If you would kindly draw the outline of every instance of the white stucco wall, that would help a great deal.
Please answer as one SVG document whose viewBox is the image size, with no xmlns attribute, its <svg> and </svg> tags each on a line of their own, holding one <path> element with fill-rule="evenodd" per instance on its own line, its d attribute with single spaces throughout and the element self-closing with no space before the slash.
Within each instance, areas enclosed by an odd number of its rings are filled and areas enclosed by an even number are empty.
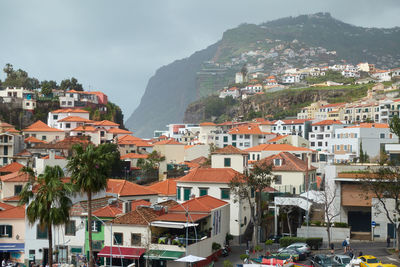
<svg viewBox="0 0 400 267">
<path fill-rule="evenodd" d="M 211 157 L 211 168 L 226 168 L 231 168 L 241 173 L 244 173 L 245 168 L 247 167 L 247 156 L 236 154 L 232 155 L 218 154 L 213 154 Z M 224 165 L 225 158 L 230 158 L 231 164 L 230 166 L 226 166 L 226 167 Z"/>
</svg>

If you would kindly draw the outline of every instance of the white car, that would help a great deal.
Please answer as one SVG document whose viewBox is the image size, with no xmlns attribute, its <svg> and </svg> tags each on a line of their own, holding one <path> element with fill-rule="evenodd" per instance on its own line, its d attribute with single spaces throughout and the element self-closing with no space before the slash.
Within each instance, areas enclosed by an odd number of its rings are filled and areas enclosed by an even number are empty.
<svg viewBox="0 0 400 267">
<path fill-rule="evenodd" d="M 351 259 L 348 255 L 335 255 L 333 259 L 335 262 L 343 265 L 346 265 L 350 263 Z"/>
<path fill-rule="evenodd" d="M 294 243 L 288 246 L 287 248 L 295 249 L 303 253 L 306 253 L 308 256 L 311 252 L 311 249 L 309 245 L 305 243 L 300 243 L 300 242 L 298 243 Z"/>
</svg>

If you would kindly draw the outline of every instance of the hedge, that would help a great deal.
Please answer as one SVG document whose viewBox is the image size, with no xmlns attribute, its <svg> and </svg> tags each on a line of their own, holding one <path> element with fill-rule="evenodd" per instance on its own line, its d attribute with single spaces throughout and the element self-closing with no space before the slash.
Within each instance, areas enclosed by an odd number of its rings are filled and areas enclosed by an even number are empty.
<svg viewBox="0 0 400 267">
<path fill-rule="evenodd" d="M 291 244 L 299 242 L 303 243 L 307 243 L 312 249 L 319 249 L 319 248 L 322 244 L 323 238 L 311 238 L 293 237 L 282 237 L 279 242 L 281 247 L 286 247 L 290 245 Z"/>
</svg>

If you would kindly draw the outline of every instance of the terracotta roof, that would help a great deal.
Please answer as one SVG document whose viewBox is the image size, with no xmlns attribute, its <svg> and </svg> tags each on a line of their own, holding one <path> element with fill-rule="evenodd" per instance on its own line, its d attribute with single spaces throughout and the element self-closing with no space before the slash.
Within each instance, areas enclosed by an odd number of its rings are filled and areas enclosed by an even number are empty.
<svg viewBox="0 0 400 267">
<path fill-rule="evenodd" d="M 13 162 L 0 168 L 0 173 L 9 173 L 18 172 L 25 166 L 17 162 Z"/>
<path fill-rule="evenodd" d="M 47 143 L 46 141 L 37 139 L 36 137 L 30 136 L 28 137 L 24 140 L 24 143 Z"/>
<path fill-rule="evenodd" d="M 248 153 L 242 150 L 231 145 L 229 145 L 227 146 L 219 149 L 211 153 L 214 154 L 219 154 L 230 155 L 235 154 L 244 155 L 248 155 Z"/>
<path fill-rule="evenodd" d="M 20 196 L 16 195 L 18 196 L 14 196 L 3 198 L 3 200 L 1 201 L 6 202 L 19 202 L 20 200 Z"/>
<path fill-rule="evenodd" d="M 149 157 L 147 156 L 149 155 L 145 154 L 129 153 L 127 154 L 126 154 L 120 157 L 122 159 L 137 159 L 141 158 L 144 159 Z"/>
<path fill-rule="evenodd" d="M 73 145 L 78 144 L 82 144 L 80 145 L 85 146 L 91 142 L 84 136 L 68 136 L 70 137 L 65 137 L 63 140 L 44 144 L 38 144 L 34 147 L 36 148 L 51 149 L 71 149 Z"/>
<path fill-rule="evenodd" d="M 332 103 L 334 104 L 329 104 L 321 106 L 320 108 L 331 107 L 336 107 L 343 106 L 347 103 Z"/>
<path fill-rule="evenodd" d="M 184 145 L 184 144 L 177 141 L 173 139 L 166 139 L 168 140 L 164 140 L 153 143 L 153 145 Z"/>
<path fill-rule="evenodd" d="M 353 126 L 349 126 L 345 128 L 389 128 L 389 125 L 384 123 L 361 123 L 361 124 Z"/>
<path fill-rule="evenodd" d="M 325 125 L 341 124 L 343 124 L 340 121 L 336 120 L 325 120 L 312 124 L 312 126 Z"/>
<path fill-rule="evenodd" d="M 244 150 L 250 152 L 269 151 L 301 151 L 314 152 L 314 150 L 308 148 L 298 147 L 287 144 L 262 144 L 255 146 Z"/>
<path fill-rule="evenodd" d="M 71 207 L 70 214 L 72 216 L 83 216 L 85 212 L 87 215 L 88 209 L 88 201 L 81 201 L 77 203 L 76 203 Z M 92 210 L 97 210 L 108 205 L 109 205 L 109 200 L 111 199 L 115 199 L 115 197 L 111 196 L 105 196 L 107 197 L 93 199 L 91 204 Z"/>
<path fill-rule="evenodd" d="M 69 116 L 67 117 L 66 117 L 60 120 L 57 121 L 59 122 L 82 122 L 89 123 L 93 121 L 77 116 Z"/>
<path fill-rule="evenodd" d="M 137 147 L 153 147 L 153 144 L 151 144 L 145 141 L 138 141 L 134 143 Z"/>
<path fill-rule="evenodd" d="M 198 125 L 200 126 L 216 126 L 216 124 L 212 122 L 203 122 Z"/>
<path fill-rule="evenodd" d="M 262 132 L 257 124 L 249 124 L 245 125 L 242 125 L 234 128 L 229 131 L 229 134 L 247 134 L 256 135 L 265 134 L 269 134 L 271 133 Z"/>
<path fill-rule="evenodd" d="M 6 131 L 5 132 L 13 133 L 17 133 L 21 132 L 13 128 L 8 128 L 4 130 Z"/>
<path fill-rule="evenodd" d="M 3 182 L 28 182 L 30 178 L 29 175 L 29 174 L 22 172 L 17 171 L 15 172 L 1 176 L 0 175 L 0 180 Z"/>
<path fill-rule="evenodd" d="M 151 190 L 157 192 L 159 195 L 170 196 L 176 195 L 176 179 L 166 179 L 166 180 L 154 183 L 148 186 L 147 187 Z"/>
<path fill-rule="evenodd" d="M 260 125 L 275 125 L 273 124 L 277 121 L 270 121 L 266 120 L 262 122 L 261 121 Z"/>
<path fill-rule="evenodd" d="M 65 109 L 61 109 L 55 110 L 50 113 L 54 113 L 52 114 L 56 113 L 89 113 L 89 111 L 81 109 L 75 109 L 67 108 Z"/>
<path fill-rule="evenodd" d="M 19 206 L 1 211 L 0 212 L 0 219 L 25 219 L 25 206 L 23 205 L 24 206 Z"/>
<path fill-rule="evenodd" d="M 138 208 L 117 218 L 112 221 L 113 224 L 119 224 L 140 225 L 147 225 L 152 221 L 156 220 L 158 216 L 158 213 L 151 208 L 147 207 L 138 207 Z"/>
<path fill-rule="evenodd" d="M 83 126 L 79 126 L 71 130 L 72 131 L 88 132 L 95 132 L 98 130 L 94 127 L 89 125 L 81 125 Z"/>
<path fill-rule="evenodd" d="M 275 142 L 287 137 L 289 136 L 287 135 L 278 135 L 278 136 L 267 141 L 269 143 Z"/>
<path fill-rule="evenodd" d="M 177 201 L 170 199 L 171 200 L 167 200 L 162 202 L 157 203 L 158 206 L 162 206 L 168 208 L 168 209 L 177 205 L 178 203 Z"/>
<path fill-rule="evenodd" d="M 108 179 L 107 188 L 106 192 L 109 193 L 116 193 L 120 196 L 126 196 L 145 195 L 157 195 L 157 193 L 151 190 L 144 186 L 139 185 L 125 180 L 115 179 Z"/>
<path fill-rule="evenodd" d="M 281 152 L 281 153 L 267 157 L 256 162 L 254 165 L 259 165 L 263 164 L 272 165 L 272 171 L 290 171 L 305 172 L 307 169 L 307 163 L 288 152 Z M 281 165 L 277 167 L 274 163 L 275 158 L 276 159 L 280 159 L 281 161 Z M 312 166 L 307 170 L 314 170 L 318 169 L 313 166 Z"/>
<path fill-rule="evenodd" d="M 29 151 L 25 149 L 24 150 L 17 154 L 15 155 L 18 156 L 24 157 L 28 157 L 32 156 L 32 153 Z"/>
<path fill-rule="evenodd" d="M 125 136 L 118 137 L 118 145 L 133 145 L 140 146 L 144 147 L 153 146 L 153 145 L 149 143 L 145 140 L 131 135 L 123 135 Z"/>
<path fill-rule="evenodd" d="M 4 122 L 0 122 L 0 128 L 14 128 L 14 126 L 8 123 Z"/>
<path fill-rule="evenodd" d="M 66 158 L 61 156 L 55 155 L 54 158 L 57 159 L 66 159 Z M 42 159 L 49 159 L 50 158 L 49 155 L 47 155 L 41 158 Z"/>
<path fill-rule="evenodd" d="M 130 131 L 118 128 L 112 128 L 106 131 L 109 133 L 116 134 L 132 134 L 132 132 Z"/>
<path fill-rule="evenodd" d="M 50 127 L 42 121 L 39 120 L 37 121 L 22 131 L 25 132 L 62 132 L 64 131 L 54 128 Z"/>
<path fill-rule="evenodd" d="M 176 205 L 176 206 L 169 209 L 169 212 L 179 212 L 177 211 L 184 212 L 186 208 L 189 212 L 210 212 L 215 209 L 217 208 L 228 204 L 229 203 L 219 199 L 218 199 L 208 195 L 205 195 L 200 197 L 194 198 L 185 202 L 180 205 Z"/>
<path fill-rule="evenodd" d="M 120 207 L 107 205 L 93 212 L 92 214 L 98 217 L 103 217 L 114 218 L 118 215 L 122 214 L 123 213 L 121 205 L 117 205 Z"/>
<path fill-rule="evenodd" d="M 105 120 L 101 121 L 95 121 L 94 124 L 96 126 L 118 126 L 120 125 L 116 123 L 108 120 Z"/>
<path fill-rule="evenodd" d="M 307 121 L 310 121 L 310 119 L 290 119 L 286 120 L 281 120 L 285 123 L 283 124 L 303 124 Z"/>
<path fill-rule="evenodd" d="M 185 145 L 184 148 L 186 150 L 195 146 L 196 145 Z"/>
<path fill-rule="evenodd" d="M 5 210 L 10 209 L 15 207 L 16 206 L 11 205 L 1 202 L 0 203 L 0 210 Z"/>
<path fill-rule="evenodd" d="M 131 210 L 135 210 L 137 207 L 141 206 L 145 206 L 150 207 L 151 205 L 152 204 L 148 201 L 144 200 L 135 200 L 131 201 Z"/>
<path fill-rule="evenodd" d="M 194 182 L 215 183 L 230 183 L 233 178 L 237 176 L 241 176 L 242 174 L 230 168 L 196 168 L 191 171 L 186 175 L 178 179 L 177 182 Z"/>
<path fill-rule="evenodd" d="M 162 215 L 157 218 L 157 221 L 161 221 L 180 222 L 184 222 L 188 221 L 191 222 L 195 222 L 200 220 L 206 217 L 210 216 L 210 214 L 206 213 L 207 214 L 189 213 L 189 215 L 187 219 L 185 213 L 168 213 Z"/>
</svg>

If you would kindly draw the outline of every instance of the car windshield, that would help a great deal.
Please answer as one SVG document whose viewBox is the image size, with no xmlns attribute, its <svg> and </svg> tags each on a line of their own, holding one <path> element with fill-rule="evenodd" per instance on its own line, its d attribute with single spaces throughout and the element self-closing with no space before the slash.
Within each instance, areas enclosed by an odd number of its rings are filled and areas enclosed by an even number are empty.
<svg viewBox="0 0 400 267">
<path fill-rule="evenodd" d="M 379 261 L 375 258 L 371 259 L 367 259 L 367 263 L 379 263 Z"/>
<path fill-rule="evenodd" d="M 341 260 L 343 264 L 347 264 L 350 263 L 350 258 L 341 258 Z"/>
<path fill-rule="evenodd" d="M 323 263 L 326 264 L 332 264 L 333 262 L 332 263 L 332 258 L 331 257 L 327 257 L 327 258 L 322 259 Z"/>
</svg>

